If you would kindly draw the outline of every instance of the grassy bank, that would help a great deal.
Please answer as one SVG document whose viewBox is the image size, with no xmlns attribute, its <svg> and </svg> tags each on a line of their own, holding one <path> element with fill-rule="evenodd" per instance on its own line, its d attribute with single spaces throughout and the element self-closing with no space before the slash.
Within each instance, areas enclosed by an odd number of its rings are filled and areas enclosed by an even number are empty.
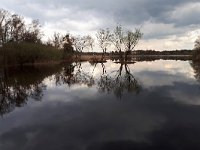
<svg viewBox="0 0 200 150">
<path fill-rule="evenodd" d="M 58 61 L 63 59 L 63 51 L 54 48 L 54 47 L 36 43 L 24 43 L 26 42 L 18 44 L 19 43 L 9 43 L 0 48 L 0 62 L 3 66 L 3 64 L 10 65 L 20 65 L 38 63 L 49 62 L 54 61 Z"/>
<path fill-rule="evenodd" d="M 118 54 L 108 53 L 104 54 L 103 60 L 102 57 L 103 53 L 64 53 L 64 51 L 63 50 L 59 50 L 51 46 L 49 46 L 37 43 L 29 43 L 25 42 L 19 43 L 15 43 L 11 42 L 13 43 L 8 43 L 2 47 L 0 47 L 0 66 L 11 66 L 22 65 L 43 64 L 52 64 L 59 63 L 63 61 L 71 62 L 76 61 L 80 61 L 99 62 L 103 62 L 109 59 L 112 60 L 118 60 L 122 57 Z M 200 56 L 199 51 L 195 51 L 194 55 L 182 55 L 141 55 L 131 54 L 127 55 L 127 59 L 135 61 L 149 60 L 153 61 L 154 60 L 160 59 L 187 60 L 195 59 L 199 60 Z"/>
</svg>

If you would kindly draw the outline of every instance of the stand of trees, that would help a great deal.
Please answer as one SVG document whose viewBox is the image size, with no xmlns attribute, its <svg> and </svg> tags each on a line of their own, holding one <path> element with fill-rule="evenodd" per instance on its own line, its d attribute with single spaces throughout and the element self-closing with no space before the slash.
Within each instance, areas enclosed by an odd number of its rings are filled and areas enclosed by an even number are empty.
<svg viewBox="0 0 200 150">
<path fill-rule="evenodd" d="M 87 50 L 91 49 L 93 50 L 94 43 L 94 39 L 89 35 L 83 36 L 77 35 L 79 36 L 73 36 L 68 33 L 69 34 L 64 35 L 64 36 L 59 33 L 57 33 L 55 32 L 52 38 L 48 40 L 47 45 L 50 45 L 58 49 L 63 50 L 67 53 L 80 53 L 84 51 L 82 50 L 89 49 Z"/>
<path fill-rule="evenodd" d="M 34 63 L 40 61 L 47 61 L 56 60 L 60 59 L 62 54 L 59 52 L 55 50 L 55 48 L 42 43 L 41 39 L 42 37 L 41 26 L 38 20 L 33 20 L 30 24 L 26 24 L 23 17 L 20 16 L 16 14 L 13 14 L 3 9 L 0 9 L 0 60 L 1 66 L 14 65 L 18 64 L 22 65 L 28 63 Z"/>
<path fill-rule="evenodd" d="M 10 42 L 18 42 L 16 43 L 24 42 L 41 43 L 41 39 L 42 35 L 40 31 L 40 25 L 38 20 L 33 20 L 31 24 L 27 25 L 26 25 L 24 20 L 23 17 L 20 16 L 16 14 L 12 14 L 9 12 L 3 9 L 0 9 L 0 44 L 2 47 L 6 44 Z"/>
<path fill-rule="evenodd" d="M 71 57 L 72 54 L 81 54 L 85 50 L 90 51 L 88 50 L 93 50 L 95 39 L 89 35 L 83 36 L 73 36 L 69 33 L 62 35 L 59 33 L 54 33 L 53 37 L 46 42 L 42 42 L 42 38 L 43 34 L 41 31 L 41 26 L 38 20 L 33 20 L 30 24 L 26 24 L 23 17 L 19 15 L 11 13 L 3 9 L 0 9 L 0 63 L 5 65 L 10 64 L 18 64 L 22 65 L 28 63 L 42 62 L 62 60 L 68 60 L 75 57 Z M 121 61 L 127 61 L 128 55 L 131 56 L 131 54 L 136 55 L 191 55 L 192 51 L 188 50 L 174 51 L 161 51 L 147 50 L 145 51 L 141 50 L 133 51 L 135 47 L 141 39 L 143 35 L 140 29 L 130 30 L 131 29 L 125 30 L 122 26 L 118 25 L 112 30 L 107 28 L 98 30 L 96 34 L 96 39 L 100 48 L 103 52 L 99 53 L 102 57 L 101 61 L 105 61 L 106 56 L 109 49 L 114 48 L 116 52 L 109 53 L 113 55 L 118 55 Z M 200 59 L 200 37 L 195 42 L 195 48 L 193 54 L 193 59 Z"/>
<path fill-rule="evenodd" d="M 200 35 L 196 40 L 195 42 L 193 56 L 193 60 L 195 61 L 199 61 L 200 59 Z"/>
<path fill-rule="evenodd" d="M 103 53 L 106 53 L 108 48 L 111 46 L 115 47 L 115 49 L 119 54 L 121 57 L 121 61 L 126 61 L 127 59 L 127 55 L 132 53 L 131 52 L 134 50 L 135 47 L 138 43 L 140 39 L 141 39 L 143 35 L 140 30 L 141 29 L 135 29 L 135 31 L 130 30 L 124 30 L 121 25 L 117 26 L 116 27 L 113 31 L 111 31 L 107 28 L 108 29 L 101 29 L 97 32 L 96 36 L 100 47 L 102 49 Z M 124 56 L 123 54 L 124 52 Z"/>
<path fill-rule="evenodd" d="M 62 60 L 68 60 L 72 58 L 71 55 L 75 53 L 77 54 L 81 53 L 85 49 L 93 49 L 94 39 L 90 35 L 82 36 L 73 36 L 69 34 L 64 35 L 58 34 L 60 33 L 55 33 L 53 37 L 46 42 L 45 43 L 41 40 L 43 35 L 41 31 L 41 26 L 38 20 L 33 20 L 31 24 L 26 24 L 24 18 L 16 14 L 13 14 L 3 9 L 0 9 L 0 62 L 1 66 L 14 65 L 18 64 L 23 65 L 23 64 L 39 62 L 44 62 Z"/>
<path fill-rule="evenodd" d="M 132 54 L 137 56 L 140 55 L 138 56 L 148 55 L 146 56 L 153 55 L 192 55 L 192 52 L 194 51 L 188 50 L 176 50 L 164 51 L 148 50 L 134 50 L 136 51 L 132 52 Z M 111 54 L 114 55 L 119 55 L 119 52 L 117 51 L 112 51 Z"/>
<path fill-rule="evenodd" d="M 34 20 L 29 24 L 27 25 L 22 17 L 16 14 L 12 14 L 5 10 L 1 9 L 0 12 L 0 55 L 1 53 L 0 60 L 4 65 L 11 64 L 18 64 L 22 65 L 27 63 L 31 63 L 56 60 L 69 59 L 71 54 L 81 54 L 85 50 L 93 50 L 95 40 L 89 35 L 83 36 L 73 36 L 69 34 L 63 35 L 58 33 L 54 33 L 53 37 L 44 44 L 41 39 L 42 37 L 41 26 L 38 20 Z M 100 29 L 96 35 L 99 46 L 102 50 L 102 61 L 109 47 L 113 45 L 118 52 L 119 52 L 122 59 L 126 60 L 127 55 L 131 53 L 131 52 L 142 37 L 142 34 L 139 29 L 135 29 L 135 31 L 127 30 L 126 32 L 121 26 L 117 26 L 114 30 L 110 31 L 109 29 Z"/>
</svg>

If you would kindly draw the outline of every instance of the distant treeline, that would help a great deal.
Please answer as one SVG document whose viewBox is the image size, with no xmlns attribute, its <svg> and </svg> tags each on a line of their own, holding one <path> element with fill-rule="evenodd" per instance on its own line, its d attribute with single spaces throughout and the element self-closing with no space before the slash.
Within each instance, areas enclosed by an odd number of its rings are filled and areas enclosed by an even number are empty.
<svg viewBox="0 0 200 150">
<path fill-rule="evenodd" d="M 130 52 L 127 54 L 132 55 L 191 55 L 195 52 L 192 50 L 177 50 L 163 51 L 147 50 L 135 50 Z M 107 52 L 106 55 L 118 55 L 123 54 L 126 52 L 112 51 L 111 52 Z M 84 52 L 81 54 L 90 55 L 100 55 L 103 53 L 101 52 Z"/>
<path fill-rule="evenodd" d="M 96 39 L 89 35 L 79 36 L 74 36 L 68 33 L 66 34 L 54 33 L 53 37 L 49 38 L 47 42 L 41 40 L 44 34 L 41 30 L 41 26 L 39 20 L 34 20 L 29 24 L 26 23 L 23 17 L 17 14 L 14 14 L 4 9 L 0 9 L 0 66 L 4 65 L 20 65 L 54 61 L 71 60 L 71 58 L 75 59 L 78 57 L 70 57 L 73 55 L 82 54 L 102 55 L 102 60 L 106 59 L 105 56 L 112 55 L 117 55 L 121 57 L 121 60 L 127 60 L 127 56 L 142 55 L 193 55 L 194 59 L 200 59 L 200 51 L 199 53 L 200 45 L 200 41 L 198 38 L 195 43 L 195 50 L 180 50 L 166 51 L 144 50 L 133 50 L 144 34 L 138 29 L 133 30 L 131 29 L 126 30 L 121 26 L 119 25 L 112 29 L 99 29 L 96 34 Z M 95 40 L 102 52 L 91 52 L 93 51 Z M 90 53 L 84 53 L 84 51 L 90 51 Z"/>
<path fill-rule="evenodd" d="M 176 50 L 166 51 L 162 51 L 148 50 L 137 50 L 133 52 L 133 54 L 140 55 L 192 55 L 192 50 Z"/>
</svg>

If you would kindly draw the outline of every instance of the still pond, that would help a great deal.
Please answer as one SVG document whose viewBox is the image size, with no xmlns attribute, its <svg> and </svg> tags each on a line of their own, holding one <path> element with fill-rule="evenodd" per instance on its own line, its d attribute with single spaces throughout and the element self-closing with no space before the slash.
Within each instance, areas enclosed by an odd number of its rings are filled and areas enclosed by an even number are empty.
<svg viewBox="0 0 200 150">
<path fill-rule="evenodd" d="M 172 60 L 138 61 L 134 63 L 118 63 L 110 60 L 105 63 L 76 62 L 59 65 L 45 65 L 35 66 L 13 67 L 0 70 L 0 149 L 3 150 L 139 150 L 153 150 L 158 149 L 162 150 L 189 149 L 200 149 L 200 63 L 190 61 Z"/>
</svg>

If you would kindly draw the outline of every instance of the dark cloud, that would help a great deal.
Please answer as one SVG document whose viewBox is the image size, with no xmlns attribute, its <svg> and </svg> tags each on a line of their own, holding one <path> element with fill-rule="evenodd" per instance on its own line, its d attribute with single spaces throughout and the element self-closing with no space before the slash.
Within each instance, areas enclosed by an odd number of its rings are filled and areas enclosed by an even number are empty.
<svg viewBox="0 0 200 150">
<path fill-rule="evenodd" d="M 121 24 L 127 28 L 141 27 L 144 32 L 144 40 L 155 39 L 170 39 L 173 35 L 180 36 L 187 36 L 186 34 L 191 31 L 199 29 L 200 25 L 200 4 L 199 0 L 130 0 L 97 0 L 61 0 L 57 1 L 53 0 L 40 0 L 30 1 L 22 0 L 18 1 L 12 0 L 7 0 L 0 3 L 2 7 L 7 9 L 12 10 L 25 16 L 30 18 L 39 19 L 46 30 L 48 28 L 54 30 L 70 31 L 79 33 L 82 32 L 94 32 L 100 28 L 109 27 L 111 28 L 117 24 Z M 153 27 L 150 25 L 154 25 Z M 193 44 L 192 42 L 190 46 Z"/>
<path fill-rule="evenodd" d="M 190 0 L 188 3 L 188 0 L 150 0 L 152 1 L 146 0 L 125 0 L 127 1 L 119 0 L 103 0 L 99 1 L 89 0 L 61 0 L 57 1 L 51 0 L 52 1 L 47 0 L 41 1 L 38 0 L 34 1 L 25 1 L 21 0 L 16 2 L 12 0 L 9 1 L 4 3 L 5 6 L 18 12 L 20 12 L 30 17 L 38 17 L 44 19 L 51 20 L 53 15 L 57 16 L 53 12 L 57 14 L 58 19 L 65 17 L 73 19 L 87 19 L 87 16 L 84 16 L 84 13 L 90 13 L 93 15 L 98 16 L 104 18 L 112 18 L 117 22 L 127 23 L 134 24 L 140 24 L 147 20 L 151 20 L 159 22 L 171 23 L 172 19 L 170 20 L 172 13 L 175 9 L 180 10 L 179 8 L 184 7 L 195 8 L 190 6 L 193 4 L 197 5 L 198 0 Z M 186 12 L 190 16 L 191 14 L 195 15 L 200 12 L 195 12 L 198 10 L 193 10 Z M 48 15 L 48 12 L 52 12 L 52 15 Z M 59 11 L 62 11 L 62 15 L 59 15 Z M 193 17 L 197 20 L 199 20 L 198 17 Z M 174 25 L 177 22 L 174 20 Z M 69 10 L 65 12 L 66 8 Z M 190 24 L 190 21 L 187 23 Z M 82 12 L 82 14 L 78 13 Z"/>
<path fill-rule="evenodd" d="M 174 20 L 174 22 L 172 22 L 171 16 L 173 12 L 177 10 L 177 14 L 183 7 L 188 7 L 185 12 L 187 16 L 194 15 L 196 15 L 195 16 L 199 14 L 198 7 L 192 7 L 192 5 L 197 5 L 199 1 L 197 0 L 192 0 L 188 2 L 187 0 L 168 0 L 170 1 L 162 0 L 150 0 L 152 1 L 146 0 L 125 0 L 127 1 L 119 0 L 108 0 L 110 1 L 104 0 L 99 1 L 87 0 L 72 0 L 64 1 L 66 0 L 62 0 L 60 1 L 34 1 L 39 5 L 41 5 L 46 7 L 46 9 L 54 8 L 67 8 L 71 10 L 71 13 L 67 15 L 69 16 L 67 17 L 73 16 L 78 12 L 86 12 L 95 13 L 94 15 L 100 14 L 99 15 L 103 18 L 108 18 L 106 19 L 112 18 L 117 22 L 135 24 L 140 24 L 144 22 L 144 21 L 151 20 L 161 23 L 163 22 L 168 23 L 178 24 L 179 21 Z M 193 21 L 189 20 L 188 21 L 188 25 L 193 23 Z M 198 17 L 191 17 L 198 21 Z M 82 18 L 87 18 L 84 16 L 82 16 Z M 180 13 L 184 13 L 184 9 L 183 12 L 181 11 Z M 185 23 L 189 16 L 186 20 L 184 19 Z"/>
</svg>

